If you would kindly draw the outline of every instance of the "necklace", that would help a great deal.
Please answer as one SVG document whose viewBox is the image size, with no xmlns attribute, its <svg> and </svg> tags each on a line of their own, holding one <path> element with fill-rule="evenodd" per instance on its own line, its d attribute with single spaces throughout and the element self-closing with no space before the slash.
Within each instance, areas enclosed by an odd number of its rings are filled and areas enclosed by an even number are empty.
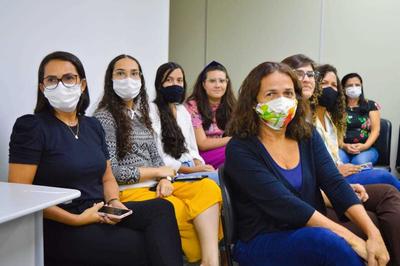
<svg viewBox="0 0 400 266">
<path fill-rule="evenodd" d="M 74 132 L 71 126 L 67 125 L 68 128 L 75 138 L 76 139 L 78 140 L 79 138 L 79 119 L 76 126 L 77 128 L 76 133 Z"/>
</svg>

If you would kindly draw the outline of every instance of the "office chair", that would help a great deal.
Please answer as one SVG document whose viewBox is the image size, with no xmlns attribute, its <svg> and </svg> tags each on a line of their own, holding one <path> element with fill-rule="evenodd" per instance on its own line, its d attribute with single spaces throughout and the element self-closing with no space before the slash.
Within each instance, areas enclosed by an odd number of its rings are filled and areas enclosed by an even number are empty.
<svg viewBox="0 0 400 266">
<path fill-rule="evenodd" d="M 221 165 L 218 171 L 220 180 L 220 186 L 222 193 L 222 198 L 223 200 L 221 216 L 224 236 L 223 241 L 222 239 L 223 245 L 223 250 L 225 254 L 228 266 L 232 266 L 235 265 L 232 258 L 232 253 L 233 247 L 237 237 L 236 234 L 236 230 L 235 215 L 231 199 L 231 192 L 229 186 L 229 181 L 224 171 L 224 167 L 225 166 Z"/>
<path fill-rule="evenodd" d="M 391 142 L 392 129 L 392 125 L 390 121 L 386 119 L 381 118 L 380 121 L 380 133 L 378 138 L 374 144 L 373 147 L 374 147 L 378 150 L 379 156 L 378 160 L 375 166 L 375 167 L 380 168 L 386 169 L 390 172 L 391 171 L 390 164 Z"/>
</svg>

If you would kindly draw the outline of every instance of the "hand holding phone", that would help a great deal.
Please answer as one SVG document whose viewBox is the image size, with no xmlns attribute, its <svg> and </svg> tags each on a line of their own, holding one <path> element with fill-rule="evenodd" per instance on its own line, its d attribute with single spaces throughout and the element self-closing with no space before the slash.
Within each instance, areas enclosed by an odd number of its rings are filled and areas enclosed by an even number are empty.
<svg viewBox="0 0 400 266">
<path fill-rule="evenodd" d="M 132 210 L 128 209 L 122 209 L 109 206 L 104 206 L 98 210 L 99 215 L 117 219 L 121 219 L 131 214 L 132 214 Z"/>
<path fill-rule="evenodd" d="M 373 169 L 373 164 L 370 162 L 368 162 L 360 165 L 361 169 L 361 171 L 367 170 L 369 169 Z"/>
</svg>

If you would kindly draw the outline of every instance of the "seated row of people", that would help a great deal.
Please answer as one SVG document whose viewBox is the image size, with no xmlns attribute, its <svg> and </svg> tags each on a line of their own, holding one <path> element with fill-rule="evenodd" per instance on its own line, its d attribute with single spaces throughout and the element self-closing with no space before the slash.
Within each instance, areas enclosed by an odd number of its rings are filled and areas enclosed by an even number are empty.
<svg viewBox="0 0 400 266">
<path fill-rule="evenodd" d="M 192 182 L 171 182 L 177 171 L 165 165 L 159 153 L 150 117 L 145 84 L 140 63 L 131 56 L 121 55 L 110 62 L 105 75 L 104 95 L 95 114 L 95 118 L 84 116 L 89 103 L 89 91 L 83 65 L 77 57 L 67 52 L 55 52 L 45 57 L 40 64 L 38 74 L 38 96 L 34 115 L 26 115 L 17 119 L 11 135 L 9 157 L 9 181 L 13 182 L 71 188 L 81 190 L 81 196 L 70 203 L 52 207 L 44 210 L 45 265 L 182 265 L 182 250 L 189 262 L 201 261 L 202 265 L 218 265 L 218 241 L 222 236 L 219 219 L 221 193 L 217 184 L 208 178 Z M 121 220 L 99 215 L 98 211 L 105 203 L 112 207 L 133 209 L 133 214 Z M 165 72 L 161 73 L 160 79 L 166 79 Z"/>
<path fill-rule="evenodd" d="M 288 87 L 280 98 L 276 89 L 258 105 L 254 105 L 257 94 L 252 99 L 244 97 L 233 114 L 236 103 L 227 71 L 222 65 L 214 61 L 205 67 L 197 79 L 194 91 L 184 106 L 186 83 L 183 68 L 175 63 L 167 63 L 159 67 L 155 80 L 156 98 L 153 103 L 148 103 L 142 68 L 136 59 L 127 55 L 120 55 L 111 61 L 106 71 L 103 97 L 94 115 L 97 120 L 83 115 L 90 102 L 85 73 L 80 60 L 70 53 L 56 52 L 45 57 L 39 68 L 38 100 L 34 115 L 23 116 L 15 123 L 10 143 L 9 181 L 75 188 L 82 191 L 82 196 L 71 203 L 45 210 L 45 260 L 58 265 L 63 261 L 71 263 L 70 258 L 60 255 L 64 246 L 56 245 L 59 230 L 72 251 L 81 249 L 91 255 L 74 257 L 76 263 L 110 263 L 95 257 L 104 248 L 87 242 L 97 238 L 91 234 L 106 235 L 107 230 L 119 232 L 110 241 L 117 241 L 123 233 L 119 226 L 112 229 L 95 223 L 117 224 L 129 229 L 133 245 L 116 244 L 114 248 L 124 254 L 134 247 L 137 252 L 120 260 L 122 264 L 130 262 L 157 265 L 181 265 L 180 246 L 189 262 L 201 261 L 202 265 L 218 265 L 218 242 L 222 237 L 219 220 L 221 193 L 216 183 L 208 179 L 191 182 L 172 182 L 171 178 L 178 173 L 204 174 L 219 183 L 216 170 L 225 160 L 225 146 L 232 136 L 242 139 L 261 129 L 260 122 L 285 135 L 285 128 L 300 120 L 302 134 L 295 129 L 288 139 L 310 142 L 321 141 L 309 129 L 312 122 L 316 123 L 318 131 L 323 137 L 326 125 L 318 127 L 317 121 L 318 113 L 328 117 L 334 110 L 323 105 L 324 101 L 338 103 L 340 97 L 323 98 L 325 87 L 322 92 L 317 81 L 306 83 L 314 77 L 315 64 L 311 61 L 299 67 L 308 67 L 312 70 L 297 69 L 297 78 L 304 83 L 297 88 L 303 95 L 294 104 L 290 100 L 296 93 Z M 377 260 L 386 260 L 385 248 L 372 248 L 382 240 L 378 231 L 359 207 L 354 207 L 354 193 L 339 181 L 336 173 L 325 160 L 331 174 L 315 171 L 315 165 L 304 173 L 305 165 L 298 163 L 294 172 L 279 168 L 287 182 L 292 184 L 290 192 L 297 196 L 307 194 L 303 200 L 319 211 L 323 210 L 316 188 L 321 187 L 326 204 L 339 205 L 342 213 L 352 208 L 348 213 L 369 239 L 365 242 L 336 225 L 326 225 L 326 218 L 317 217 L 317 224 L 330 229 L 347 240 L 361 257 L 365 258 L 367 252 L 376 256 Z M 382 189 L 367 189 L 370 198 L 374 199 L 369 208 L 374 212 L 396 205 L 399 200 L 398 192 L 382 184 Z M 257 176 L 257 166 L 249 173 L 240 162 L 250 158 L 228 149 L 227 156 L 237 158 L 227 160 L 227 170 L 234 178 L 241 172 L 244 183 Z M 156 208 L 164 210 L 158 215 L 166 215 L 171 222 L 158 229 L 160 237 L 174 240 L 167 257 L 159 248 L 150 247 L 152 242 L 165 243 L 165 239 L 158 241 L 150 230 L 154 219 L 158 219 Z M 246 86 L 254 86 L 253 90 L 261 90 L 263 80 L 276 72 L 290 76 L 282 65 L 268 65 L 264 72 L 248 77 L 243 83 L 240 96 Z M 297 154 L 293 144 L 277 141 L 281 147 L 276 154 L 269 142 L 274 139 L 274 134 L 265 136 L 265 148 L 272 162 L 278 157 L 276 166 L 280 166 L 286 155 Z M 387 235 L 399 235 L 393 226 L 393 220 L 399 217 L 400 206 L 391 214 L 384 213 L 378 218 L 388 220 L 388 225 L 381 229 L 390 251 L 396 259 L 399 249 Z M 134 214 L 120 221 L 101 216 L 96 212 L 102 205 L 101 200 L 112 206 L 133 209 Z M 334 149 L 324 140 L 332 159 L 338 148 L 336 131 L 331 130 L 329 137 L 335 141 Z M 238 124 L 237 116 L 250 124 L 237 131 L 224 131 Z M 389 177 L 371 170 L 370 175 L 376 174 L 379 178 L 369 183 L 389 183 Z M 362 186 L 353 185 L 353 189 L 365 201 L 368 196 Z M 308 184 L 302 174 L 316 174 L 316 180 Z M 148 214 L 136 219 L 136 209 L 145 211 L 150 205 Z M 148 241 L 144 252 L 139 251 L 140 241 Z M 251 222 L 251 229 L 259 230 L 262 225 Z M 336 193 L 346 195 L 339 204 Z M 299 208 L 304 217 L 312 211 Z M 252 111 L 242 112 L 238 109 L 247 107 Z M 246 196 L 257 198 L 257 191 Z M 267 176 L 261 175 L 263 182 L 269 182 Z M 258 192 L 269 193 L 260 186 Z M 246 265 L 246 258 L 237 257 Z M 337 86 L 333 90 L 340 93 L 341 88 Z M 281 102 L 273 103 L 274 98 L 279 98 Z M 233 163 L 236 173 L 230 172 Z M 72 225 L 90 225 L 76 228 Z M 340 171 L 342 165 L 335 160 Z M 271 100 L 272 105 L 262 104 Z M 331 123 L 328 128 L 334 128 L 335 124 Z M 304 162 L 300 155 L 297 161 Z M 309 151 L 304 158 L 311 156 Z"/>
<path fill-rule="evenodd" d="M 399 231 L 398 226 L 400 219 L 400 193 L 392 186 L 383 184 L 362 186 L 357 184 L 349 185 L 341 174 L 326 147 L 323 138 L 312 125 L 313 115 L 307 111 L 319 106 L 317 100 L 320 93 L 311 99 L 315 92 L 315 72 L 311 65 L 306 69 L 289 68 L 286 64 L 267 62 L 256 66 L 244 80 L 239 91 L 238 103 L 233 115 L 233 119 L 227 129 L 227 134 L 233 136 L 226 149 L 225 173 L 232 190 L 233 202 L 237 217 L 239 239 L 234 248 L 234 258 L 242 265 L 362 265 L 366 262 L 370 265 L 386 265 L 390 259 L 391 265 L 398 265 L 400 261 Z M 365 208 L 376 216 L 378 221 L 376 226 L 370 219 Z M 283 61 L 289 63 L 305 56 L 299 55 Z M 332 206 L 336 212 L 326 212 L 326 206 Z M 307 75 L 308 84 L 301 83 Z M 345 216 L 352 222 L 344 222 Z M 306 67 L 300 64 L 297 68 Z M 362 230 L 356 231 L 355 226 Z"/>
</svg>

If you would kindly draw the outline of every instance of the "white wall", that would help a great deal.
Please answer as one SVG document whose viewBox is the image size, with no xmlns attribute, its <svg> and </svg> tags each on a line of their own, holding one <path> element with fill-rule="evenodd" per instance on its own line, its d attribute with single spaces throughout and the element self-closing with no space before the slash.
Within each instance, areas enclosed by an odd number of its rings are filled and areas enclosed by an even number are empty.
<svg viewBox="0 0 400 266">
<path fill-rule="evenodd" d="M 171 0 L 171 24 L 179 27 L 170 27 L 170 59 L 175 60 L 184 66 L 189 78 L 189 85 L 194 83 L 192 77 L 196 77 L 206 63 L 212 60 L 218 60 L 226 66 L 229 72 L 236 91 L 245 77 L 257 64 L 266 61 L 279 61 L 288 56 L 299 53 L 303 53 L 322 63 L 330 63 L 336 66 L 341 76 L 349 72 L 359 72 L 364 78 L 366 96 L 382 104 L 381 116 L 390 120 L 393 126 L 391 160 L 393 170 L 396 156 L 400 121 L 398 105 L 400 101 L 400 94 L 397 89 L 400 66 L 400 55 L 398 48 L 400 41 L 400 17 L 397 12 L 400 8 L 400 1 L 394 0 L 371 1 L 361 0 L 305 0 L 301 1 L 285 0 L 225 0 L 221 1 L 203 0 L 194 0 L 195 5 L 188 5 L 185 0 Z M 188 53 L 187 43 L 191 48 L 193 53 Z M 172 40 L 172 36 L 182 41 L 177 42 Z M 200 28 L 200 33 L 192 30 Z M 197 56 L 200 52 L 204 57 Z"/>
<path fill-rule="evenodd" d="M 85 66 L 91 100 L 88 115 L 93 112 L 102 93 L 104 74 L 108 63 L 116 56 L 122 53 L 130 54 L 138 59 L 142 66 L 150 97 L 154 96 L 153 86 L 155 73 L 158 66 L 168 60 L 169 10 L 169 0 L 120 0 L 116 1 L 102 0 L 75 0 L 65 1 L 43 0 L 32 1 L 28 0 L 0 0 L 0 86 L 2 93 L 2 101 L 0 105 L 0 181 L 7 179 L 9 137 L 16 118 L 27 113 L 32 113 L 36 102 L 37 70 L 42 58 L 53 51 L 61 50 L 71 52 L 79 57 Z"/>
</svg>

